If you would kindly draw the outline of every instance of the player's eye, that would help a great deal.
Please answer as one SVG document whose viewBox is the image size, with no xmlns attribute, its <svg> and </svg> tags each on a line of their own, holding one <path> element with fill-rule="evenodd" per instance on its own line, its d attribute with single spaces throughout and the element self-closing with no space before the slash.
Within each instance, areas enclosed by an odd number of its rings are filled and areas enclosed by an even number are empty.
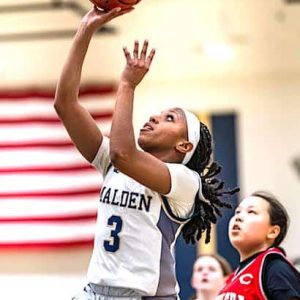
<svg viewBox="0 0 300 300">
<path fill-rule="evenodd" d="M 256 211 L 253 210 L 249 210 L 248 213 L 251 214 L 249 213 L 253 214 L 257 214 Z"/>
<path fill-rule="evenodd" d="M 169 113 L 166 117 L 166 120 L 169 121 L 173 121 L 174 120 L 174 116 L 170 114 Z"/>
<path fill-rule="evenodd" d="M 239 214 L 240 212 L 240 210 L 235 210 L 235 215 Z"/>
</svg>

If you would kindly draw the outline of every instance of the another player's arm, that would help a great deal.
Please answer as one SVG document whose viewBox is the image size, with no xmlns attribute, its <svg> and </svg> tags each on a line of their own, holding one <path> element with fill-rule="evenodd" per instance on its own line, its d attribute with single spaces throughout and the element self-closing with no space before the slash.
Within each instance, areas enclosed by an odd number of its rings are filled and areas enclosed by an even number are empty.
<svg viewBox="0 0 300 300">
<path fill-rule="evenodd" d="M 147 153 L 138 150 L 136 146 L 132 121 L 134 92 L 136 87 L 140 82 L 148 71 L 155 53 L 153 49 L 146 58 L 148 43 L 149 42 L 145 41 L 141 55 L 141 59 L 138 58 L 138 42 L 135 43 L 133 59 L 125 47 L 124 52 L 127 60 L 127 64 L 121 78 L 117 93 L 117 99 L 113 119 L 110 140 L 110 151 L 111 159 L 115 167 L 124 173 L 138 181 L 142 184 L 160 193 L 165 194 L 169 192 L 171 187 L 171 178 L 167 166 L 162 161 Z"/>
<path fill-rule="evenodd" d="M 88 12 L 82 20 L 76 34 L 70 51 L 64 66 L 57 86 L 54 105 L 56 111 L 62 121 L 72 140 L 80 152 L 88 161 L 92 161 L 102 141 L 103 136 L 99 128 L 87 110 L 79 103 L 78 98 L 80 83 L 82 68 L 83 64 L 93 33 L 110 20 L 131 10 L 120 12 L 119 8 L 114 9 L 105 14 L 94 7 L 95 8 Z"/>
</svg>

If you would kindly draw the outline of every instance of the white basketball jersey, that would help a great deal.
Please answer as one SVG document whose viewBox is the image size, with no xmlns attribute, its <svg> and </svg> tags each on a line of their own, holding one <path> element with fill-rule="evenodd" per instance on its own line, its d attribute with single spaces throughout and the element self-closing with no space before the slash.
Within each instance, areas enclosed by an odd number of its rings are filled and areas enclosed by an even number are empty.
<svg viewBox="0 0 300 300">
<path fill-rule="evenodd" d="M 105 137 L 93 162 L 94 166 L 102 172 L 104 179 L 99 201 L 94 248 L 88 271 L 88 281 L 98 285 L 116 287 L 130 288 L 137 291 L 144 296 L 174 296 L 175 300 L 178 292 L 175 271 L 175 261 L 173 255 L 173 248 L 182 225 L 191 214 L 195 195 L 199 187 L 198 174 L 179 164 L 168 164 L 172 180 L 172 188 L 167 198 L 153 191 L 115 169 L 111 164 L 109 158 L 109 140 Z M 178 184 L 182 185 L 179 190 Z"/>
</svg>

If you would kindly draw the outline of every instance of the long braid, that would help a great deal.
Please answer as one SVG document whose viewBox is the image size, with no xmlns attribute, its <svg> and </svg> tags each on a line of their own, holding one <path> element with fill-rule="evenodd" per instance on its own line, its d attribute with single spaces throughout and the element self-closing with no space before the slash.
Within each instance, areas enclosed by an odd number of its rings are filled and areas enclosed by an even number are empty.
<svg viewBox="0 0 300 300">
<path fill-rule="evenodd" d="M 232 195 L 239 191 L 239 187 L 228 191 L 224 189 L 224 182 L 215 177 L 221 172 L 221 166 L 216 162 L 210 162 L 212 151 L 212 138 L 207 126 L 200 122 L 200 134 L 201 138 L 190 161 L 188 162 L 187 167 L 197 172 L 200 176 L 202 183 L 202 192 L 206 201 L 201 200 L 197 192 L 195 199 L 195 206 L 193 215 L 189 221 L 184 226 L 182 230 L 183 237 L 187 243 L 194 243 L 201 238 L 203 232 L 206 231 L 206 236 L 205 243 L 210 242 L 211 225 L 216 223 L 218 215 L 220 218 L 222 215 L 220 208 L 231 208 L 231 205 L 221 199 L 225 195 Z"/>
</svg>

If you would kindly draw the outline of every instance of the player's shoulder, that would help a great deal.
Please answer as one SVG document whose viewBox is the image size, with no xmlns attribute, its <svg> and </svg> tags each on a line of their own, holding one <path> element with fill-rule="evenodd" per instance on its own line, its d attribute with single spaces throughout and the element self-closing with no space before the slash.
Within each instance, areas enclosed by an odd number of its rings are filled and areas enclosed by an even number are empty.
<svg viewBox="0 0 300 300">
<path fill-rule="evenodd" d="M 279 254 L 275 253 L 270 253 L 266 258 L 265 264 L 268 268 L 272 269 L 276 269 L 281 267 L 285 268 L 286 266 L 291 267 L 290 264 L 285 257 Z"/>
<path fill-rule="evenodd" d="M 181 188 L 183 183 L 185 186 L 185 196 L 187 192 L 191 194 L 193 199 L 197 190 L 199 189 L 200 175 L 196 172 L 190 169 L 184 165 L 183 164 L 173 163 L 166 163 L 167 166 L 171 177 L 172 186 L 171 191 L 177 186 L 180 190 Z M 165 196 L 172 196 L 169 194 Z"/>
<path fill-rule="evenodd" d="M 195 171 L 182 164 L 178 163 L 166 163 L 167 166 L 170 171 L 178 174 L 182 174 L 186 176 L 189 176 L 193 178 L 198 178 L 199 176 L 199 174 Z"/>
<path fill-rule="evenodd" d="M 264 289 L 268 295 L 272 295 L 273 291 L 284 291 L 284 293 L 288 291 L 293 293 L 297 292 L 300 296 L 300 274 L 293 266 L 283 255 L 279 255 L 275 253 L 268 254 L 268 256 L 263 267 L 262 277 Z"/>
<path fill-rule="evenodd" d="M 288 264 L 285 251 L 284 252 L 281 248 L 273 247 L 275 248 L 270 248 L 262 254 L 262 258 L 264 258 L 264 268 L 269 267 L 267 268 L 273 267 L 279 265 L 284 265 Z"/>
<path fill-rule="evenodd" d="M 285 255 L 278 253 L 269 253 L 266 258 L 265 261 L 263 268 L 263 272 L 269 277 L 273 277 L 280 278 L 292 277 L 300 279 L 300 275 L 299 273 L 289 260 L 285 257 Z"/>
</svg>

